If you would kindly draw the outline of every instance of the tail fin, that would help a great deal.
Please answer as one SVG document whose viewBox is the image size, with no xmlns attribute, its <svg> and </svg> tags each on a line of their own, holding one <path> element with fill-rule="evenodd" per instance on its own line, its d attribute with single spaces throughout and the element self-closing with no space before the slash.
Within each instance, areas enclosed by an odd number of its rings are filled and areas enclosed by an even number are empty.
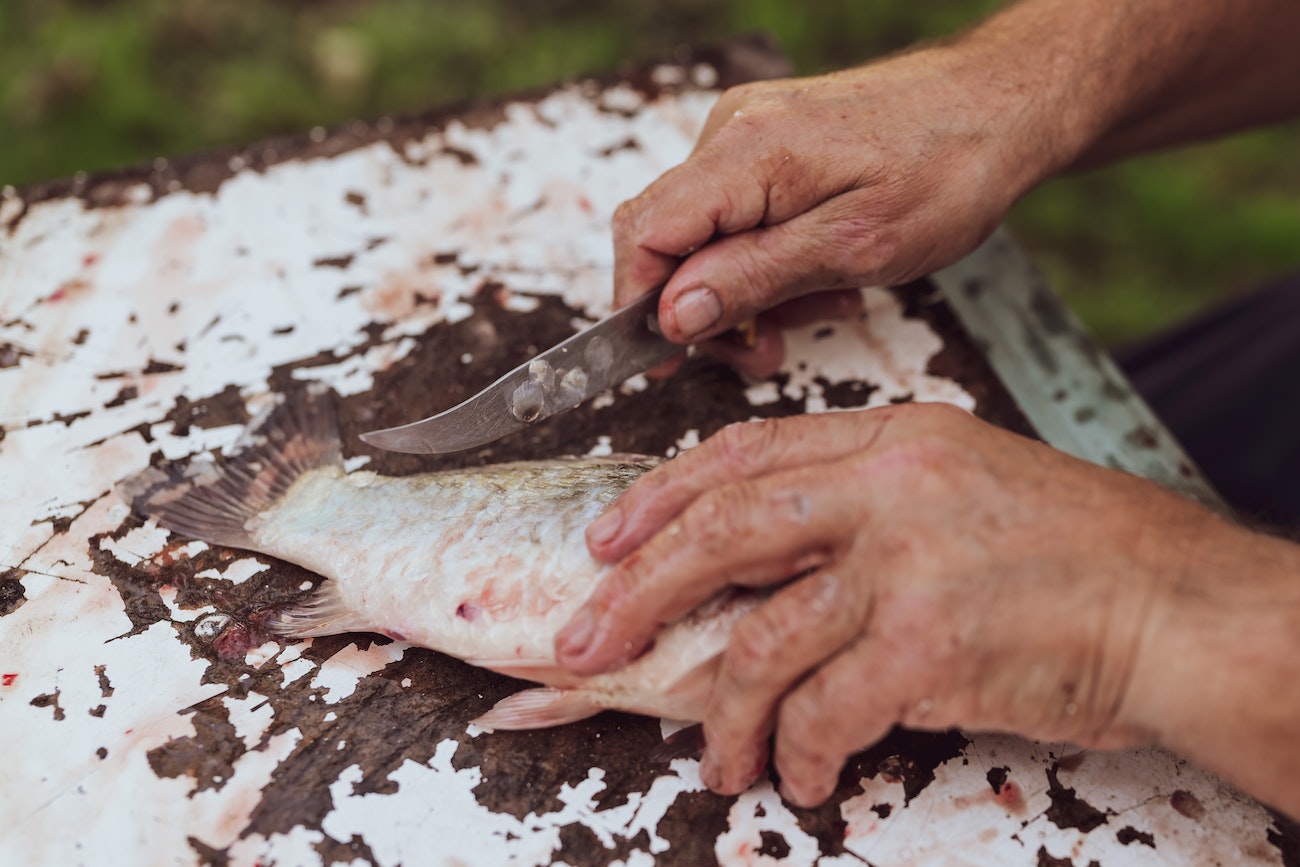
<svg viewBox="0 0 1300 867">
<path fill-rule="evenodd" d="M 287 395 L 283 401 L 253 421 L 230 455 L 151 467 L 118 483 L 116 491 L 141 516 L 157 519 L 159 525 L 180 534 L 218 545 L 249 548 L 249 520 L 275 503 L 300 475 L 313 469 L 342 463 L 336 410 L 333 395 L 304 390 Z"/>
</svg>

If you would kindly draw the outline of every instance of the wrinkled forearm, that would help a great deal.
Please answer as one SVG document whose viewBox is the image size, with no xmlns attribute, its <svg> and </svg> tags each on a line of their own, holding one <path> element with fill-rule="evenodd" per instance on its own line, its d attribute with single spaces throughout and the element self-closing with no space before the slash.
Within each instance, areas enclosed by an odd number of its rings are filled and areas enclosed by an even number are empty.
<svg viewBox="0 0 1300 867">
<path fill-rule="evenodd" d="M 1184 546 L 1166 602 L 1155 613 L 1130 686 L 1128 701 L 1132 716 L 1158 742 L 1227 777 L 1253 795 L 1294 816 L 1300 816 L 1300 639 L 1300 546 L 1215 520 L 1217 524 Z"/>
<path fill-rule="evenodd" d="M 1040 181 L 1061 170 L 1094 165 L 1144 151 L 1209 137 L 1300 114 L 1300 53 L 1294 46 L 1300 29 L 1300 3 L 1290 0 L 1028 0 L 1012 5 L 949 46 L 995 71 L 1005 92 L 1019 95 L 1026 123 L 1019 134 L 1037 140 L 1042 153 L 1030 166 Z"/>
</svg>

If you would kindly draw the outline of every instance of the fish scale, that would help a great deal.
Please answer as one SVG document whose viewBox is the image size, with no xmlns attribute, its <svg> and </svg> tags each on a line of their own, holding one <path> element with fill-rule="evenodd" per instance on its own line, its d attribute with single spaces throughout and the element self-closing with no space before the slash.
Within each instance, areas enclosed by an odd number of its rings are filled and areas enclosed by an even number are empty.
<svg viewBox="0 0 1300 867">
<path fill-rule="evenodd" d="M 378 632 L 506 674 L 545 685 L 509 696 L 473 722 L 486 729 L 536 729 L 580 719 L 607 708 L 699 721 L 716 666 L 734 624 L 756 601 L 751 593 L 731 592 L 662 630 L 651 651 L 616 672 L 578 678 L 555 663 L 554 636 L 595 589 L 606 568 L 587 553 L 585 527 L 656 460 L 632 456 L 523 462 L 404 476 L 344 471 L 332 395 L 296 391 L 251 426 L 232 455 L 153 467 L 119 484 L 118 492 L 139 513 L 173 531 L 215 544 L 244 548 L 298 564 L 326 578 L 310 596 L 273 616 L 269 629 L 289 639 L 359 631 Z"/>
</svg>

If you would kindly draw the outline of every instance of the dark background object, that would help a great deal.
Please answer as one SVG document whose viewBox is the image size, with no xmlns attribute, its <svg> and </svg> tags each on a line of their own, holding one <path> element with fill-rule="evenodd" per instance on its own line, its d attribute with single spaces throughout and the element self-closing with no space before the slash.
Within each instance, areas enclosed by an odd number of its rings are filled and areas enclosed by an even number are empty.
<svg viewBox="0 0 1300 867">
<path fill-rule="evenodd" d="M 1142 394 L 1190 452 L 1215 487 L 1249 521 L 1295 530 L 1300 528 L 1300 274 L 1294 274 L 1241 297 L 1234 298 L 1185 325 L 1119 354 L 1119 361 Z"/>
</svg>

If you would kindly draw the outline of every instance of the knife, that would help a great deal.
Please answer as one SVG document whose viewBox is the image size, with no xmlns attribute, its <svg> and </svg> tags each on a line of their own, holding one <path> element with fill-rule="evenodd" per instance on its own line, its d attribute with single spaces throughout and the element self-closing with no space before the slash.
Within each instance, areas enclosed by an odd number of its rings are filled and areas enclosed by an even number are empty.
<svg viewBox="0 0 1300 867">
<path fill-rule="evenodd" d="M 361 434 L 362 441 L 384 449 L 409 453 L 444 454 L 481 446 L 570 409 L 685 350 L 683 346 L 668 341 L 660 333 L 657 316 L 661 286 L 502 376 L 481 392 L 458 405 L 425 419 L 396 427 Z"/>
</svg>

